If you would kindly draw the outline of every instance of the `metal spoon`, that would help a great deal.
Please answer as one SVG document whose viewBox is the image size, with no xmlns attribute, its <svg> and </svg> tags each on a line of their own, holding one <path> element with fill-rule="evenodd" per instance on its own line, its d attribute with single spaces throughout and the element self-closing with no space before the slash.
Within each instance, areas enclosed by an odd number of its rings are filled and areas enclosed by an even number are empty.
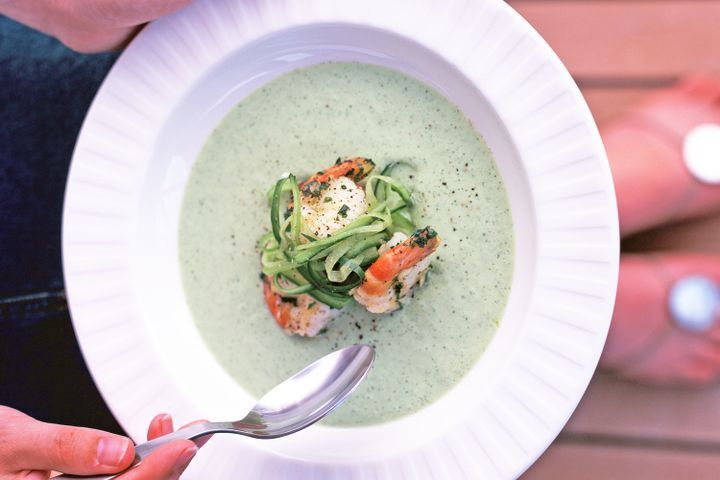
<svg viewBox="0 0 720 480">
<path fill-rule="evenodd" d="M 275 387 L 258 401 L 252 409 L 243 419 L 233 422 L 208 422 L 195 424 L 136 446 L 136 459 L 130 468 L 138 464 L 159 447 L 178 439 L 195 439 L 202 436 L 218 433 L 234 433 L 260 439 L 271 439 L 285 436 L 305 428 L 321 419 L 340 405 L 355 389 L 364 378 L 372 365 L 375 354 L 373 347 L 359 344 L 341 349 L 323 357 Z M 52 478 L 56 480 L 79 478 L 97 480 L 110 480 L 123 472 L 109 475 L 91 476 L 63 475 Z"/>
</svg>

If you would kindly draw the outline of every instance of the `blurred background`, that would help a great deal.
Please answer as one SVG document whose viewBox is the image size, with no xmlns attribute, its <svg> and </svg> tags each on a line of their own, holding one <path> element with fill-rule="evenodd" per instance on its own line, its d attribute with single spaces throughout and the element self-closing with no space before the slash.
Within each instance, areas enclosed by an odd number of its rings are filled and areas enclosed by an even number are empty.
<svg viewBox="0 0 720 480">
<path fill-rule="evenodd" d="M 0 404 L 13 406 L 46 421 L 90 426 L 121 432 L 91 381 L 76 343 L 65 300 L 61 267 L 60 232 L 63 194 L 71 152 L 84 114 L 117 54 L 82 55 L 71 52 L 57 42 L 0 16 L 0 217 L 4 221 L 0 233 Z M 512 0 L 508 1 L 545 37 L 574 76 L 600 125 L 622 115 L 636 102 L 692 72 L 720 72 L 720 0 Z M 523 479 L 707 479 L 720 477 L 720 387 L 692 389 L 650 387 L 623 381 L 608 374 L 597 373 L 574 416 L 552 446 L 525 475 Z M 659 230 L 630 241 L 625 247 L 673 249 L 679 242 L 701 251 L 720 250 L 720 218 L 708 218 L 672 231 Z"/>
<path fill-rule="evenodd" d="M 597 123 L 601 126 L 625 113 L 635 104 L 658 90 L 672 85 L 687 73 L 720 73 L 720 0 L 509 0 L 509 4 L 523 15 L 550 44 L 572 74 L 586 99 Z M 597 373 L 576 412 L 552 446 L 524 476 L 523 480 L 568 479 L 720 479 L 720 386 L 694 389 L 649 387 L 620 380 L 609 374 Z M 658 230 L 627 241 L 624 248 L 674 249 L 679 243 L 698 251 L 720 251 L 720 217 L 711 217 L 671 230 Z"/>
</svg>

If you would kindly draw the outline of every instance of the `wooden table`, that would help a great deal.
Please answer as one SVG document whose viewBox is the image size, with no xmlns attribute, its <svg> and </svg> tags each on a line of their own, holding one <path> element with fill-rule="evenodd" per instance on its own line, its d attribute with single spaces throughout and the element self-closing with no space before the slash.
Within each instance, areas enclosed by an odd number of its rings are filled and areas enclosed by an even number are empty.
<svg viewBox="0 0 720 480">
<path fill-rule="evenodd" d="M 635 102 L 657 89 L 670 85 L 684 74 L 702 71 L 720 73 L 720 1 L 710 0 L 515 0 L 509 2 L 544 36 L 570 70 L 588 102 L 597 122 L 601 124 L 623 113 Z M 596 374 L 578 409 L 552 446 L 524 476 L 525 480 L 552 479 L 720 479 L 720 387 L 692 390 L 654 388 L 625 382 L 606 374 Z M 701 249 L 720 249 L 720 223 L 713 221 L 703 229 L 704 242 Z"/>
</svg>

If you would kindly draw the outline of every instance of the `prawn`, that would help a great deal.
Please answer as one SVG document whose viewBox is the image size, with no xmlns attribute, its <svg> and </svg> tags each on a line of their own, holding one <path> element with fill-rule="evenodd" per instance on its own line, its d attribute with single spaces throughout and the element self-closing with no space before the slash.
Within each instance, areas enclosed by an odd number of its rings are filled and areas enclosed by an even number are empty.
<svg viewBox="0 0 720 480">
<path fill-rule="evenodd" d="M 306 294 L 285 297 L 276 292 L 273 287 L 273 276 L 265 276 L 263 284 L 263 289 L 265 300 L 270 311 L 276 322 L 287 334 L 313 337 L 321 333 L 339 312 L 339 310 L 334 309 Z"/>
<path fill-rule="evenodd" d="M 428 270 L 432 255 L 441 243 L 440 237 L 430 226 L 416 231 L 409 237 L 397 232 L 386 245 L 381 249 L 379 258 L 365 271 L 365 276 L 363 281 L 353 294 L 355 300 L 372 313 L 388 313 L 400 308 L 402 302 L 407 299 L 415 286 L 423 284 Z"/>
<path fill-rule="evenodd" d="M 341 177 L 346 177 L 352 180 L 356 183 L 361 180 L 374 169 L 375 165 L 371 159 L 363 157 L 356 157 L 342 161 L 339 157 L 336 161 L 335 164 L 319 172 L 302 182 L 299 186 L 303 194 L 306 195 L 319 197 L 324 189 L 323 185 L 332 180 Z"/>
</svg>

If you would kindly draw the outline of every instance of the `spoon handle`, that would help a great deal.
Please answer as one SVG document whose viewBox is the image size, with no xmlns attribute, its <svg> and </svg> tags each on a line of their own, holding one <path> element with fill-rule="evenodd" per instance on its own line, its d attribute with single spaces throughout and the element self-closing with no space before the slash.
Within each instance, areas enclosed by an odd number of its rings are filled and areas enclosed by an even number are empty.
<svg viewBox="0 0 720 480">
<path fill-rule="evenodd" d="M 191 425 L 185 428 L 179 429 L 173 432 L 156 438 L 147 442 L 139 444 L 135 447 L 135 451 L 136 457 L 133 463 L 135 465 L 143 460 L 160 447 L 176 440 L 191 440 L 217 431 L 218 423 L 214 422 L 204 422 Z"/>
<path fill-rule="evenodd" d="M 149 455 L 162 446 L 176 440 L 192 440 L 199 437 L 213 433 L 224 431 L 228 431 L 228 424 L 220 422 L 205 422 L 192 425 L 162 436 L 150 441 L 140 444 L 135 447 L 135 458 L 129 468 L 121 472 L 110 474 L 106 474 L 86 476 L 65 474 L 55 477 L 51 480 L 68 480 L 73 479 L 96 480 L 111 480 L 133 468 L 140 464 Z"/>
</svg>

